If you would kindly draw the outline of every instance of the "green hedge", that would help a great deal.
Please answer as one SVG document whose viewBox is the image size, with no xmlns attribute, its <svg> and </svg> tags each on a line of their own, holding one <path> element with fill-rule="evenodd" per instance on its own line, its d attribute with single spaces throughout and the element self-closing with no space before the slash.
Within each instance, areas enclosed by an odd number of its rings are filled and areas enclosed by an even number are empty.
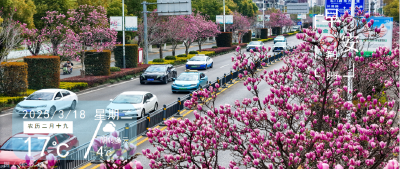
<svg viewBox="0 0 400 169">
<path fill-rule="evenodd" d="M 26 62 L 28 66 L 28 80 L 29 88 L 38 90 L 46 88 L 58 88 L 60 83 L 60 57 L 58 56 L 44 56 L 38 55 L 40 56 L 30 56 L 24 57 L 24 62 Z"/>
<path fill-rule="evenodd" d="M 0 68 L 0 94 L 4 96 L 16 96 L 20 93 L 22 92 L 26 92 L 26 91 L 28 87 L 28 64 L 24 62 L 2 62 Z"/>
<path fill-rule="evenodd" d="M 181 54 L 177 55 L 177 57 L 187 57 L 187 55 L 185 54 Z"/>
<path fill-rule="evenodd" d="M 232 32 L 222 32 L 221 34 L 217 35 L 216 39 L 216 43 L 218 47 L 231 47 L 232 45 Z"/>
<path fill-rule="evenodd" d="M 259 38 L 253 38 L 250 40 L 255 41 L 262 40 Z"/>
<path fill-rule="evenodd" d="M 174 56 L 167 56 L 166 55 L 165 60 L 176 60 L 176 57 Z"/>
<path fill-rule="evenodd" d="M 262 28 L 261 31 L 261 37 L 259 38 L 263 39 L 267 39 L 268 37 L 268 29 L 266 28 Z"/>
<path fill-rule="evenodd" d="M 85 55 L 86 55 L 85 62 L 85 73 L 86 75 L 101 76 L 105 76 L 110 75 L 111 54 L 111 51 L 109 50 L 103 50 L 102 52 L 98 52 L 95 50 L 90 50 L 92 51 L 87 51 Z"/>
<path fill-rule="evenodd" d="M 198 54 L 198 52 L 196 51 L 190 51 L 189 54 Z"/>
<path fill-rule="evenodd" d="M 138 45 L 136 44 L 125 44 L 125 62 L 126 68 L 133 68 L 137 67 L 138 55 Z M 115 65 L 117 67 L 123 68 L 123 47 L 120 43 L 119 45 L 116 45 L 116 46 L 113 51 L 114 51 Z"/>
<path fill-rule="evenodd" d="M 218 48 L 218 46 L 212 46 L 212 48 Z"/>
<path fill-rule="evenodd" d="M 122 70 L 118 67 L 110 67 L 110 71 L 113 72 L 121 71 Z"/>
<path fill-rule="evenodd" d="M 164 59 L 153 59 L 152 63 L 153 62 L 164 62 Z"/>
<path fill-rule="evenodd" d="M 242 39 L 243 39 L 242 42 L 243 43 L 249 43 L 251 41 L 252 33 L 250 29 L 247 33 L 245 33 Z"/>
<path fill-rule="evenodd" d="M 276 35 L 281 35 L 282 33 L 282 28 L 280 27 L 273 27 L 272 29 L 272 33 Z"/>
</svg>

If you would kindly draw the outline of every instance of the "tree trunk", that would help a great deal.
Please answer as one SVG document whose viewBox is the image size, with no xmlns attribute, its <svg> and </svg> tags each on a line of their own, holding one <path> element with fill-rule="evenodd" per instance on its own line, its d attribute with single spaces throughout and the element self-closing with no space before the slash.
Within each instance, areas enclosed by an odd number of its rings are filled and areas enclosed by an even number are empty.
<svg viewBox="0 0 400 169">
<path fill-rule="evenodd" d="M 85 56 L 85 52 L 86 51 L 82 52 L 81 62 L 82 66 L 81 71 L 80 69 L 81 74 L 81 78 L 85 78 L 85 67 L 84 62 Z"/>
<path fill-rule="evenodd" d="M 162 46 L 161 45 L 163 44 L 159 44 L 159 55 L 160 59 L 163 59 L 162 50 Z"/>
<path fill-rule="evenodd" d="M 177 43 L 173 44 L 172 45 L 172 56 L 175 56 L 175 52 L 177 44 Z"/>
<path fill-rule="evenodd" d="M 201 52 L 201 40 L 198 41 L 199 48 L 199 52 Z"/>
</svg>

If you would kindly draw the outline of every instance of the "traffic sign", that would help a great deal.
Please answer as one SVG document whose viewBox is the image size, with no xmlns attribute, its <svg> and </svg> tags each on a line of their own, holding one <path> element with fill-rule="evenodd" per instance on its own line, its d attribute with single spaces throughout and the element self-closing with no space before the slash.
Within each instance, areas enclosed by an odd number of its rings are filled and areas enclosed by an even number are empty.
<svg viewBox="0 0 400 169">
<path fill-rule="evenodd" d="M 287 13 L 290 14 L 298 14 L 309 13 L 309 4 L 307 3 L 288 3 L 286 4 L 287 8 Z"/>
<path fill-rule="evenodd" d="M 338 17 L 342 16 L 346 10 L 347 11 L 350 15 L 351 13 L 350 9 L 352 0 L 326 0 L 325 7 L 326 10 L 331 10 L 338 9 Z M 362 10 L 364 9 L 364 0 L 355 0 L 355 7 L 359 7 L 361 11 Z"/>
<path fill-rule="evenodd" d="M 301 20 L 300 22 L 297 22 L 297 25 L 302 25 L 302 24 Z"/>
</svg>

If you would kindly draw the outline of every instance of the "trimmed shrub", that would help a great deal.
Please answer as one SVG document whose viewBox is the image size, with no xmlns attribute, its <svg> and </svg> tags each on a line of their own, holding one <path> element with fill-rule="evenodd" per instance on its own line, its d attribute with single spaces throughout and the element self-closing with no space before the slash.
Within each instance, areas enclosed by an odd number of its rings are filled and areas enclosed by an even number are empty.
<svg viewBox="0 0 400 169">
<path fill-rule="evenodd" d="M 216 36 L 216 43 L 218 47 L 231 47 L 232 45 L 232 32 L 222 32 L 222 33 Z"/>
<path fill-rule="evenodd" d="M 174 56 L 167 56 L 166 55 L 165 60 L 176 60 L 176 57 Z"/>
<path fill-rule="evenodd" d="M 267 28 L 263 28 L 259 30 L 261 30 L 261 37 L 259 38 L 263 39 L 267 39 L 268 37 L 268 29 Z"/>
<path fill-rule="evenodd" d="M 189 54 L 198 54 L 198 52 L 196 51 L 190 51 Z"/>
<path fill-rule="evenodd" d="M 24 62 L 26 62 L 28 66 L 28 82 L 29 86 L 27 86 L 31 89 L 35 89 L 37 90 L 47 88 L 58 88 L 60 83 L 60 57 L 58 56 L 45 56 L 40 55 L 36 56 L 30 56 L 24 57 Z"/>
<path fill-rule="evenodd" d="M 137 67 L 138 55 L 138 45 L 136 44 L 125 44 L 125 62 L 126 68 L 132 68 Z M 115 66 L 118 67 L 123 68 L 123 46 L 120 44 L 119 44 L 114 48 L 113 52 L 114 51 Z"/>
<path fill-rule="evenodd" d="M 60 84 L 59 88 L 61 89 L 72 90 L 77 89 L 81 90 L 86 88 L 88 87 L 88 83 L 84 82 L 60 82 Z"/>
<path fill-rule="evenodd" d="M 282 30 L 281 27 L 273 27 L 272 30 L 272 34 L 277 35 L 281 35 L 282 34 Z"/>
<path fill-rule="evenodd" d="M 85 66 L 85 74 L 88 75 L 99 76 L 106 75 L 110 75 L 111 54 L 111 51 L 109 50 L 104 50 L 101 52 L 97 52 L 96 50 L 86 51 Z"/>
<path fill-rule="evenodd" d="M 218 46 L 212 46 L 212 48 L 218 48 Z"/>
<path fill-rule="evenodd" d="M 153 62 L 164 62 L 164 59 L 153 59 L 152 63 Z"/>
<path fill-rule="evenodd" d="M 14 96 L 18 95 L 18 93 L 24 92 L 27 90 L 28 86 L 28 64 L 24 62 L 2 62 L 0 66 L 0 93 L 1 95 L 10 96 Z"/>
<path fill-rule="evenodd" d="M 255 41 L 257 41 L 261 39 L 259 38 L 253 38 L 250 40 Z"/>
<path fill-rule="evenodd" d="M 113 72 L 121 71 L 122 70 L 118 67 L 110 67 L 110 71 Z"/>
<path fill-rule="evenodd" d="M 242 43 L 249 43 L 250 42 L 252 38 L 250 37 L 252 37 L 252 33 L 250 29 L 247 33 L 245 33 L 242 39 Z"/>
<path fill-rule="evenodd" d="M 187 55 L 185 54 L 181 54 L 177 55 L 177 57 L 187 57 Z M 191 50 L 191 52 L 192 52 L 192 51 Z"/>
</svg>

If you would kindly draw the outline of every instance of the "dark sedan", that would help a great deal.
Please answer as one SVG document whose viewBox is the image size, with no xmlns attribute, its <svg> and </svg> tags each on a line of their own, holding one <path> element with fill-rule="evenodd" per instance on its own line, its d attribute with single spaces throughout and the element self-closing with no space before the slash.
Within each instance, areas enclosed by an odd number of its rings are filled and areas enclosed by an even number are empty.
<svg viewBox="0 0 400 169">
<path fill-rule="evenodd" d="M 146 70 L 140 77 L 140 83 L 143 84 L 150 82 L 160 82 L 166 84 L 169 82 L 167 81 L 172 81 L 172 78 L 176 78 L 177 76 L 177 72 L 175 68 L 170 64 L 166 64 L 168 65 L 153 65 L 149 66 Z"/>
</svg>

